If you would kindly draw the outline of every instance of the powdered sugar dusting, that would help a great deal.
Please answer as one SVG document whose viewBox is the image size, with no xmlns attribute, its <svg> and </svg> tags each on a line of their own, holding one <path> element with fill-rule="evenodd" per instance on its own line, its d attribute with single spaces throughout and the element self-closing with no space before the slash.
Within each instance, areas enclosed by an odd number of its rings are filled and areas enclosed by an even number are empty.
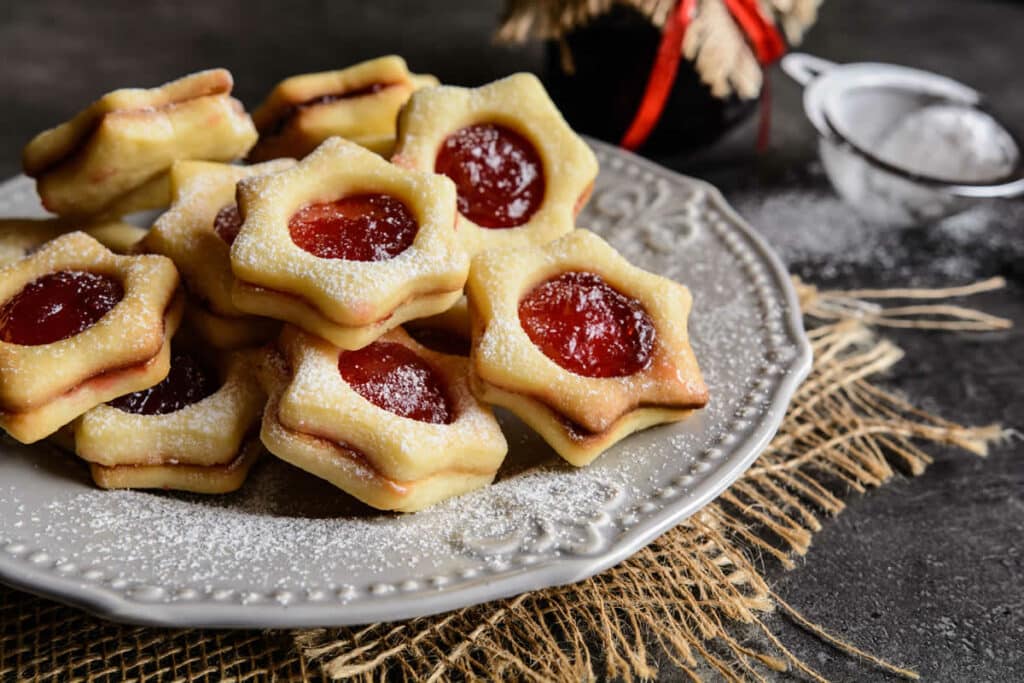
<svg viewBox="0 0 1024 683">
<path fill-rule="evenodd" d="M 874 274 L 882 273 L 896 286 L 946 286 L 992 276 L 1001 267 L 990 259 L 979 259 L 979 250 L 1001 255 L 1004 260 L 1012 262 L 1012 254 L 1024 254 L 1024 245 L 1019 236 L 1020 226 L 1024 220 L 1024 204 L 1011 201 L 990 201 L 928 226 L 902 229 L 876 225 L 861 217 L 820 180 L 819 187 L 769 193 L 744 193 L 732 198 L 738 211 L 760 231 L 786 262 L 819 283 L 851 276 L 868 266 Z M 885 284 L 875 281 L 872 286 Z"/>
<path fill-rule="evenodd" d="M 366 585 L 369 581 L 408 571 L 431 572 L 443 568 L 444 558 L 484 538 L 507 537 L 521 531 L 528 537 L 544 520 L 544 507 L 558 500 L 556 514 L 571 519 L 585 519 L 607 499 L 607 487 L 584 471 L 538 469 L 518 476 L 515 485 L 500 482 L 491 490 L 475 492 L 414 515 L 395 515 L 370 511 L 327 484 L 268 457 L 254 469 L 244 491 L 219 498 L 129 491 L 82 490 L 70 500 L 54 501 L 40 511 L 25 509 L 0 523 L 4 535 L 33 526 L 32 540 L 49 545 L 59 541 L 70 551 L 61 555 L 63 562 L 103 566 L 109 579 L 147 577 L 151 583 L 165 586 L 216 587 L 250 581 L 252 576 L 266 576 L 267 582 L 253 589 L 317 587 L 336 588 L 345 584 Z M 0 489 L 0 499 L 18 508 L 17 491 Z M 39 527 L 31 522 L 44 515 L 47 521 Z M 62 463 L 71 470 L 82 467 L 76 462 Z M 563 540 L 570 543 L 573 534 L 567 532 Z"/>
</svg>

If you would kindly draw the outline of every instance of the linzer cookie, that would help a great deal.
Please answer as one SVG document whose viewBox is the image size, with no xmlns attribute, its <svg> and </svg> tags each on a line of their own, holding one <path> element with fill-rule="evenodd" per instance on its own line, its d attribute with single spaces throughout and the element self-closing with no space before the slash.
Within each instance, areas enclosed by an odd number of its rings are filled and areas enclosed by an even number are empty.
<svg viewBox="0 0 1024 683">
<path fill-rule="evenodd" d="M 281 157 L 303 158 L 329 137 L 338 136 L 352 141 L 382 155 L 389 155 L 394 145 L 396 115 L 414 90 L 438 84 L 433 76 L 411 74 L 401 57 L 392 55 L 371 60 L 340 70 L 294 76 L 278 84 L 263 103 L 252 114 L 260 136 L 259 141 L 250 154 L 250 160 L 259 161 Z"/>
<path fill-rule="evenodd" d="M 168 196 L 167 169 L 178 159 L 228 161 L 243 157 L 256 140 L 257 132 L 241 104 L 230 96 L 233 83 L 229 72 L 221 68 L 193 74 L 153 89 L 123 89 L 106 94 L 69 121 L 37 135 L 23 150 L 24 173 L 37 180 L 37 189 L 45 208 L 61 216 L 118 215 L 167 205 Z"/>
<path fill-rule="evenodd" d="M 529 74 L 516 74 L 476 89 L 443 86 L 415 92 L 399 116 L 397 142 L 392 161 L 399 166 L 439 173 L 452 179 L 458 190 L 459 236 L 471 254 L 487 248 L 523 246 L 548 242 L 572 230 L 575 217 L 589 196 L 599 167 L 592 151 L 569 127 L 537 78 Z"/>
<path fill-rule="evenodd" d="M 245 357 L 240 354 L 204 354 L 195 350 L 174 348 L 168 376 L 155 386 L 120 397 L 89 410 L 74 423 L 74 451 L 89 463 L 94 482 L 102 488 L 148 488 L 182 490 L 199 493 L 226 493 L 239 488 L 262 449 L 254 431 L 266 399 Z"/>
<path fill-rule="evenodd" d="M 472 385 L 479 399 L 508 408 L 538 432 L 562 457 L 575 466 L 585 465 L 626 435 L 659 423 L 681 420 L 708 401 L 707 391 L 688 340 L 687 323 L 691 302 L 688 290 L 682 285 L 632 266 L 604 241 L 588 231 L 578 230 L 546 246 L 485 252 L 474 259 L 467 288 L 473 331 L 471 363 Z"/>
<path fill-rule="evenodd" d="M 117 256 L 86 234 L 76 231 L 53 240 L 37 252 L 0 270 L 0 399 L 0 426 L 17 440 L 28 444 L 50 435 L 82 413 L 110 399 L 157 384 L 167 375 L 169 364 L 169 341 L 180 321 L 183 304 L 178 288 L 178 275 L 169 259 L 159 256 Z"/>
<path fill-rule="evenodd" d="M 261 437 L 269 452 L 326 480 L 374 508 L 412 512 L 491 483 L 507 451 L 506 442 L 490 408 L 478 402 L 469 390 L 466 358 L 435 353 L 419 345 L 401 330 L 394 330 L 361 350 L 344 351 L 316 337 L 286 326 L 280 344 L 280 354 L 271 351 L 263 373 L 270 399 L 264 413 Z"/>
<path fill-rule="evenodd" d="M 405 321 L 445 311 L 461 297 L 470 262 L 455 235 L 455 189 L 450 180 L 438 175 L 399 168 L 354 143 L 331 137 L 298 165 L 275 174 L 242 180 L 238 186 L 238 205 L 243 223 L 231 249 L 234 304 L 243 311 L 292 323 L 343 348 L 358 349 Z"/>
</svg>

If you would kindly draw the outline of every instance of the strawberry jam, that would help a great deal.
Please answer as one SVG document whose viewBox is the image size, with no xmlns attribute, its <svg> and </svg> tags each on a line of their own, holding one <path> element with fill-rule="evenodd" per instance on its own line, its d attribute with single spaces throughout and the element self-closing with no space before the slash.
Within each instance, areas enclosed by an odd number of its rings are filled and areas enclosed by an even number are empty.
<svg viewBox="0 0 1024 683">
<path fill-rule="evenodd" d="M 580 375 L 599 378 L 628 376 L 645 369 L 650 363 L 655 336 L 654 326 L 640 302 L 623 294 L 610 286 L 597 274 L 586 272 L 567 272 L 539 284 L 520 301 L 518 309 L 521 325 L 535 345 L 561 367 Z"/>
<path fill-rule="evenodd" d="M 158 384 L 150 388 L 119 397 L 109 402 L 110 406 L 129 413 L 149 415 L 161 415 L 175 412 L 195 403 L 215 393 L 219 387 L 216 373 L 193 354 L 175 352 L 172 356 L 170 370 L 166 378 Z"/>
<path fill-rule="evenodd" d="M 338 366 L 342 378 L 361 396 L 375 405 L 402 417 L 435 424 L 450 424 L 455 417 L 443 381 L 431 367 L 410 349 L 398 343 L 377 341 L 359 350 L 342 352 L 339 357 Z"/>
<path fill-rule="evenodd" d="M 218 212 L 213 223 L 213 229 L 222 240 L 229 246 L 233 244 L 239 233 L 242 223 L 241 215 L 236 204 L 230 204 L 221 208 Z"/>
<path fill-rule="evenodd" d="M 545 181 L 543 165 L 535 148 L 526 138 L 511 129 L 495 124 L 477 124 L 460 129 L 444 140 L 435 162 L 435 171 L 452 179 L 457 187 L 459 212 L 478 225 L 487 228 L 511 228 L 525 224 L 538 209 L 544 197 Z"/>
<path fill-rule="evenodd" d="M 0 307 L 0 341 L 23 345 L 39 345 L 57 342 L 79 334 L 96 323 L 122 299 L 124 294 L 121 282 L 114 277 L 85 271 L 68 270 L 44 275 L 29 284 Z"/>
<path fill-rule="evenodd" d="M 290 235 L 295 244 L 306 251 L 322 258 L 362 261 L 379 261 L 393 258 L 408 248 L 413 242 L 418 230 L 418 222 L 406 204 L 394 196 L 374 193 L 349 196 L 335 201 L 306 206 L 293 215 L 289 222 Z"/>
</svg>

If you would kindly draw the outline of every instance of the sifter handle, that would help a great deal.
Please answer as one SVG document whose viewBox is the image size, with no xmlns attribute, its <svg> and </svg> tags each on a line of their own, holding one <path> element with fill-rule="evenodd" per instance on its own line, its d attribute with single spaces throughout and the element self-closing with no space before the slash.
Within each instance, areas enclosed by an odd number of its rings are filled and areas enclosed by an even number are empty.
<svg viewBox="0 0 1024 683">
<path fill-rule="evenodd" d="M 836 66 L 833 62 L 804 53 L 789 53 L 781 61 L 781 67 L 783 71 L 802 86 L 806 86 L 817 77 Z"/>
</svg>

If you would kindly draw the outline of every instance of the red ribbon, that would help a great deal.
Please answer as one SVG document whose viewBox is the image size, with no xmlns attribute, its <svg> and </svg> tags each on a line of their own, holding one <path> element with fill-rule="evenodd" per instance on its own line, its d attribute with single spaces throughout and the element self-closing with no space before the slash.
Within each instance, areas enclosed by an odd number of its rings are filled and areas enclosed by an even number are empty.
<svg viewBox="0 0 1024 683">
<path fill-rule="evenodd" d="M 785 42 L 773 23 L 767 21 L 761 12 L 757 0 L 724 0 L 726 6 L 747 38 L 753 49 L 758 62 L 763 66 L 771 64 L 779 59 L 785 54 L 786 48 Z"/>
<path fill-rule="evenodd" d="M 660 118 L 675 80 L 681 55 L 683 39 L 696 7 L 697 0 L 680 0 L 663 28 L 663 33 L 645 91 L 635 116 L 620 143 L 623 148 L 634 150 L 641 146 L 649 136 Z"/>
<path fill-rule="evenodd" d="M 643 145 L 659 121 L 675 81 L 682 52 L 683 39 L 696 10 L 697 0 L 679 0 L 663 28 L 662 36 L 645 91 L 633 120 L 619 143 L 623 148 L 634 150 Z M 744 33 L 761 65 L 765 66 L 779 59 L 786 52 L 786 45 L 781 35 L 772 23 L 765 19 L 758 6 L 758 0 L 724 0 L 726 7 Z M 765 141 L 766 119 L 762 118 L 761 142 Z M 765 110 L 762 106 L 762 117 Z"/>
</svg>

